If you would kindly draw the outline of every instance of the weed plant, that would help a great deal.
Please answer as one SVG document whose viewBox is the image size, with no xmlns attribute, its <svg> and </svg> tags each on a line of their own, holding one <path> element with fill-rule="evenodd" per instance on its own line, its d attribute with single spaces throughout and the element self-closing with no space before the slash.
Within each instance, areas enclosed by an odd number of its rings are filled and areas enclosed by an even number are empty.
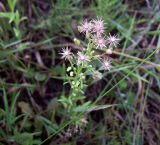
<svg viewBox="0 0 160 145">
<path fill-rule="evenodd" d="M 137 0 L 133 1 L 125 0 L 82 0 L 32 0 L 2 0 L 0 3 L 0 106 L 0 145 L 9 145 L 13 144 L 22 145 L 50 145 L 54 144 L 69 145 L 148 145 L 160 145 L 160 121 L 159 117 L 160 91 L 160 31 L 160 6 L 158 0 Z"/>
</svg>

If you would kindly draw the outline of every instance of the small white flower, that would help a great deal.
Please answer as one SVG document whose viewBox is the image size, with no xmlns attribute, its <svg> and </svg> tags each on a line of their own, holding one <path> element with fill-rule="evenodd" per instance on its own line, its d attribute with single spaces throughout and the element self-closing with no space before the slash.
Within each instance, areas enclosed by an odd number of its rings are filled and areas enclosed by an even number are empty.
<svg viewBox="0 0 160 145">
<path fill-rule="evenodd" d="M 76 63 L 80 64 L 84 63 L 88 61 L 90 61 L 89 56 L 86 55 L 80 52 L 76 53 L 78 54 L 78 62 Z"/>
<path fill-rule="evenodd" d="M 111 48 L 112 47 L 115 46 L 113 47 L 118 47 L 116 46 L 120 43 L 118 43 L 120 39 L 116 37 L 118 36 L 115 35 L 111 36 L 110 33 L 108 37 L 107 35 L 107 42 Z"/>
<path fill-rule="evenodd" d="M 72 55 L 71 51 L 68 47 L 66 48 L 62 48 L 62 52 L 58 54 L 61 54 L 62 55 L 61 58 L 62 59 L 68 60 L 71 59 Z"/>
<path fill-rule="evenodd" d="M 68 72 L 73 69 L 70 67 L 68 67 L 67 69 L 67 73 Z"/>
<path fill-rule="evenodd" d="M 70 77 L 73 77 L 74 74 L 72 70 L 70 73 Z"/>
<path fill-rule="evenodd" d="M 92 23 L 87 21 L 88 20 L 84 20 L 81 25 L 82 26 L 78 26 L 79 33 L 80 32 L 86 33 L 91 32 L 92 28 Z"/>
<path fill-rule="evenodd" d="M 104 59 L 102 63 L 102 65 L 103 69 L 108 70 L 110 71 L 112 67 L 111 63 L 109 59 Z"/>
</svg>

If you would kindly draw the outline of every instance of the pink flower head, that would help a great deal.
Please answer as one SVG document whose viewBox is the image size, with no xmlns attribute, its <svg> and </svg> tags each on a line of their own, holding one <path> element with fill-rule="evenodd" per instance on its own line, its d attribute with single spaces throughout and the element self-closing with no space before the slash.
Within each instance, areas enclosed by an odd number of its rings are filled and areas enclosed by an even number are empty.
<svg viewBox="0 0 160 145">
<path fill-rule="evenodd" d="M 71 59 L 72 55 L 71 51 L 67 46 L 66 48 L 62 48 L 62 52 L 58 54 L 61 54 L 62 55 L 61 58 L 62 59 L 68 60 Z"/>
<path fill-rule="evenodd" d="M 87 21 L 88 20 L 84 20 L 81 25 L 82 26 L 78 26 L 79 33 L 80 32 L 86 33 L 91 32 L 92 28 L 92 23 Z"/>
<path fill-rule="evenodd" d="M 93 20 L 93 32 L 95 32 L 99 38 L 102 34 L 103 34 L 105 30 L 105 25 L 104 27 L 105 24 L 103 20 L 101 19 L 97 19 L 99 20 Z"/>
<path fill-rule="evenodd" d="M 109 70 L 113 67 L 112 66 L 109 59 L 104 59 L 102 63 L 102 65 L 103 69 L 107 70 L 111 71 Z"/>
<path fill-rule="evenodd" d="M 89 57 L 86 55 L 80 52 L 76 53 L 78 54 L 78 62 L 76 63 L 80 64 L 84 63 L 88 61 L 90 61 Z"/>
<path fill-rule="evenodd" d="M 111 36 L 109 33 L 109 36 L 107 38 L 107 42 L 111 48 L 112 47 L 115 46 L 113 47 L 118 47 L 116 46 L 120 43 L 118 43 L 120 39 L 116 37 L 118 36 L 115 35 Z"/>
<path fill-rule="evenodd" d="M 106 47 L 106 40 L 102 37 L 97 37 L 96 35 L 95 40 L 95 42 L 97 46 L 97 48 L 98 48 L 102 49 Z"/>
</svg>

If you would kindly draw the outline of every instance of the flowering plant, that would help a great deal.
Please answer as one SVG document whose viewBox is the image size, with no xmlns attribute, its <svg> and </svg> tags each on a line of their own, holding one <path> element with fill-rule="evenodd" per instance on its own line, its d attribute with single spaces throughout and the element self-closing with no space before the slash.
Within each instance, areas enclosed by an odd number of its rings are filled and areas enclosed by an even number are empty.
<svg viewBox="0 0 160 145">
<path fill-rule="evenodd" d="M 105 30 L 105 24 L 103 20 L 99 19 L 98 20 L 87 21 L 87 20 L 83 21 L 81 25 L 77 27 L 80 33 L 84 33 L 85 36 L 88 41 L 88 43 L 86 47 L 78 47 L 80 48 L 77 53 L 77 55 L 76 56 L 73 52 L 72 53 L 70 48 L 62 48 L 61 57 L 63 59 L 69 61 L 70 65 L 67 69 L 66 71 L 67 79 L 66 83 L 69 83 L 71 87 L 71 91 L 69 96 L 68 97 L 62 96 L 60 100 L 63 104 L 67 111 L 73 118 L 77 116 L 77 113 L 84 113 L 89 112 L 97 108 L 94 103 L 90 102 L 82 102 L 85 98 L 85 92 L 87 85 L 87 76 L 91 76 L 95 81 L 99 80 L 103 77 L 102 72 L 106 71 L 110 71 L 112 68 L 111 61 L 109 57 L 106 57 L 106 54 L 112 54 L 112 49 L 117 46 L 119 40 L 116 35 L 112 36 L 110 34 L 106 38 L 104 34 Z M 82 114 L 82 119 L 75 122 L 76 124 L 80 124 L 85 121 L 84 120 L 84 116 Z M 99 50 L 103 50 L 107 53 L 105 54 L 98 54 Z M 80 45 L 80 41 L 76 39 L 75 38 L 75 43 L 79 45 Z M 95 66 L 93 62 L 98 62 L 98 63 L 100 67 Z"/>
</svg>

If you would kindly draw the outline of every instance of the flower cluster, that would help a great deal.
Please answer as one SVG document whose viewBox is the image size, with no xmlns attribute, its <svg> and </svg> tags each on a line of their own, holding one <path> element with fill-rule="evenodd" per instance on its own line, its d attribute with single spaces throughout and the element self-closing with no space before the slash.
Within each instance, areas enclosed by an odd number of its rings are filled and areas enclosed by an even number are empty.
<svg viewBox="0 0 160 145">
<path fill-rule="evenodd" d="M 75 116 L 78 114 L 81 109 L 79 108 L 89 108 L 91 102 L 88 102 L 84 103 L 85 107 L 79 106 L 77 103 L 78 100 L 81 100 L 85 98 L 85 90 L 87 86 L 87 80 L 90 80 L 88 76 L 92 76 L 93 80 L 96 81 L 100 80 L 103 76 L 102 72 L 105 71 L 109 71 L 113 68 L 111 64 L 111 60 L 109 59 L 108 55 L 112 54 L 112 49 L 116 47 L 117 47 L 119 40 L 116 35 L 111 35 L 105 36 L 105 24 L 103 20 L 101 19 L 96 19 L 98 20 L 87 21 L 89 20 L 84 20 L 78 28 L 79 32 L 85 34 L 87 41 L 88 39 L 88 44 L 83 46 L 79 40 L 75 38 L 74 41 L 75 45 L 78 46 L 78 50 L 77 54 L 74 54 L 69 47 L 63 48 L 62 49 L 60 53 L 62 59 L 67 60 L 69 61 L 70 65 L 66 70 L 67 82 L 65 83 L 69 83 L 71 87 L 71 92 L 69 96 L 70 97 L 63 97 L 63 95 L 59 101 L 67 108 L 68 113 L 71 113 L 73 116 L 73 112 L 75 112 Z M 80 122 L 76 122 L 76 124 L 84 124 L 81 120 Z M 105 54 L 101 53 L 99 52 L 105 52 Z"/>
<path fill-rule="evenodd" d="M 73 60 L 74 58 L 74 63 L 75 61 L 77 65 L 88 63 L 94 58 L 94 49 L 98 49 L 103 50 L 108 54 L 112 54 L 112 49 L 116 47 L 117 47 L 118 43 L 120 39 L 116 36 L 118 35 L 113 35 L 113 37 L 110 33 L 109 35 L 105 37 L 104 33 L 105 31 L 105 24 L 103 20 L 101 19 L 96 19 L 98 20 L 94 20 L 88 21 L 89 20 L 84 20 L 78 28 L 79 32 L 85 34 L 87 39 L 89 39 L 89 43 L 87 48 L 83 49 L 81 53 L 79 50 L 76 56 L 75 56 L 68 47 L 65 49 L 63 48 L 61 53 L 59 53 L 63 56 L 60 58 L 67 60 Z M 105 59 L 101 61 L 101 68 L 105 70 L 109 70 L 110 71 L 112 67 L 111 62 L 108 58 L 105 58 Z M 78 41 L 77 38 L 76 41 Z"/>
<path fill-rule="evenodd" d="M 89 33 L 93 34 L 95 42 L 95 44 L 98 46 L 96 47 L 102 49 L 107 47 L 108 44 L 109 48 L 117 47 L 119 40 L 116 35 L 111 36 L 109 33 L 109 37 L 108 35 L 106 39 L 104 36 L 105 28 L 105 24 L 103 20 L 102 19 L 98 19 L 96 20 L 88 21 L 86 20 L 83 22 L 82 23 L 78 28 L 79 31 L 85 33 L 85 34 Z"/>
</svg>

